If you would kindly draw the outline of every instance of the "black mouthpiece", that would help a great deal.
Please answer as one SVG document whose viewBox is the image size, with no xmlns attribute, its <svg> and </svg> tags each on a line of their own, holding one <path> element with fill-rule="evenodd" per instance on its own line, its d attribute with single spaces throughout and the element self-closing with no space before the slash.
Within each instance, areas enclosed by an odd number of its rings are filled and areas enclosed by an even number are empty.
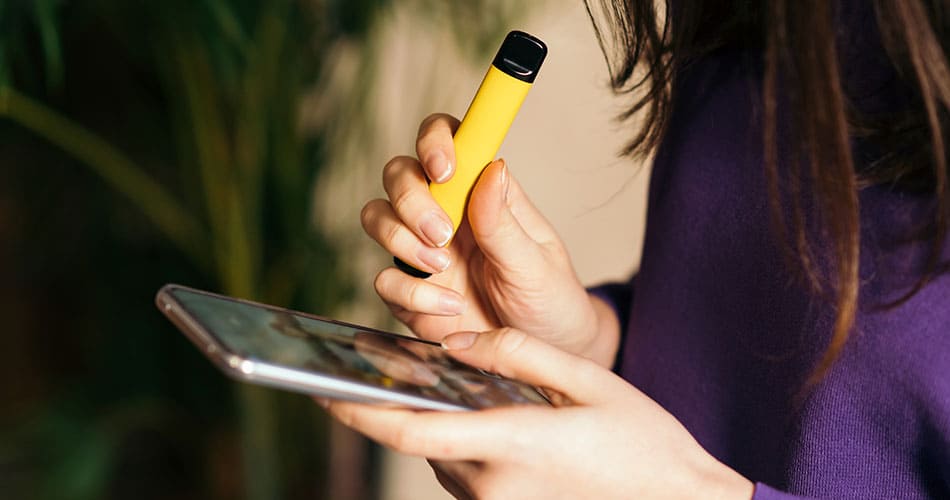
<svg viewBox="0 0 950 500">
<path fill-rule="evenodd" d="M 528 83 L 533 83 L 542 64 L 547 54 L 547 47 L 542 41 L 526 33 L 519 31 L 511 31 L 506 37 L 492 63 L 498 69 L 513 77 Z"/>
</svg>

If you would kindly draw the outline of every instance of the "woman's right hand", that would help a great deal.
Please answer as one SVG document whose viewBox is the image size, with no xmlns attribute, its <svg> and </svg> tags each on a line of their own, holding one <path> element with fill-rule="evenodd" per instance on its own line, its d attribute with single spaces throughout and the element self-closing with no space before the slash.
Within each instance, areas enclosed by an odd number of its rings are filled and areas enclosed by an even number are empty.
<svg viewBox="0 0 950 500">
<path fill-rule="evenodd" d="M 420 337 L 437 341 L 448 334 L 463 330 L 483 331 L 511 325 L 561 348 L 609 365 L 616 351 L 619 328 L 615 315 L 603 302 L 590 296 L 578 280 L 561 239 L 509 173 L 504 161 L 495 161 L 486 168 L 472 192 L 466 219 L 448 246 L 452 226 L 449 219 L 430 194 L 426 178 L 445 183 L 454 174 L 455 157 L 452 137 L 460 121 L 446 114 L 429 115 L 420 127 L 416 147 L 419 160 L 406 156 L 394 157 L 384 168 L 383 180 L 388 199 L 373 199 L 363 207 L 361 218 L 364 230 L 388 252 L 414 267 L 434 273 L 429 279 L 414 278 L 393 267 L 382 270 L 375 280 L 376 290 L 395 316 Z"/>
</svg>

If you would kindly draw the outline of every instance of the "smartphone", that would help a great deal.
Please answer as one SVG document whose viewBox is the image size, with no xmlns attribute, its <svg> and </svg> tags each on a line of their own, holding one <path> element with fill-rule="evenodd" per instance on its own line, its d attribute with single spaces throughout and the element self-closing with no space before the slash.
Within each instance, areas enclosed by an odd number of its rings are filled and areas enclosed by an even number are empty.
<svg viewBox="0 0 950 500">
<path fill-rule="evenodd" d="M 550 405 L 548 399 L 534 387 L 468 366 L 449 357 L 440 344 L 281 308 L 225 296 L 168 283 L 156 295 L 156 305 L 211 361 L 229 376 L 242 381 L 329 398 L 413 408 L 449 411 L 471 410 L 518 404 Z"/>
</svg>

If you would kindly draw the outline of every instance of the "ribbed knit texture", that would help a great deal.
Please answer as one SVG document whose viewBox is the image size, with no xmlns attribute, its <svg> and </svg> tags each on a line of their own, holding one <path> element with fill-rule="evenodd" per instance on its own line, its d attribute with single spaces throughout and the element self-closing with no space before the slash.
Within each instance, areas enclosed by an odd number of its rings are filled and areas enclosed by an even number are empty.
<svg viewBox="0 0 950 500">
<path fill-rule="evenodd" d="M 708 452 L 757 483 L 756 499 L 780 499 L 789 495 L 834 498 L 950 498 L 950 275 L 940 275 L 910 300 L 897 308 L 881 307 L 907 291 L 921 273 L 928 245 L 903 241 L 926 214 L 928 199 L 876 186 L 860 193 L 862 231 L 860 308 L 853 333 L 840 358 L 820 384 L 801 398 L 796 398 L 830 336 L 834 314 L 831 304 L 800 286 L 784 260 L 771 224 L 762 156 L 761 69 L 743 50 L 723 50 L 689 68 L 674 88 L 674 114 L 652 170 L 645 247 L 636 281 L 597 288 L 593 291 L 610 302 L 621 317 L 624 339 L 615 370 L 677 417 Z M 845 76 L 868 90 L 863 109 L 885 109 L 895 104 L 878 66 L 884 57 L 866 17 L 851 21 L 853 36 L 844 52 L 856 56 L 846 62 Z M 874 156 L 856 143 L 855 156 L 858 166 Z"/>
</svg>

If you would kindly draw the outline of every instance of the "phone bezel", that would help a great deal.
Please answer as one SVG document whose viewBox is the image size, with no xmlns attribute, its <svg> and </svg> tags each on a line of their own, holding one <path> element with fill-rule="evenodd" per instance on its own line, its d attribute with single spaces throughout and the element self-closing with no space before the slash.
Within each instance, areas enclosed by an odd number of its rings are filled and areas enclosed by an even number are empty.
<svg viewBox="0 0 950 500">
<path fill-rule="evenodd" d="M 252 359 L 233 352 L 187 310 L 173 295 L 174 290 L 181 290 L 279 312 L 284 312 L 380 335 L 437 346 L 437 343 L 322 317 L 315 315 L 243 299 L 227 296 L 176 284 L 167 284 L 160 289 L 156 296 L 156 304 L 165 316 L 208 358 L 229 377 L 241 381 L 323 397 L 357 402 L 442 411 L 471 411 L 473 408 L 452 403 L 404 393 L 396 390 L 305 371 Z"/>
</svg>

